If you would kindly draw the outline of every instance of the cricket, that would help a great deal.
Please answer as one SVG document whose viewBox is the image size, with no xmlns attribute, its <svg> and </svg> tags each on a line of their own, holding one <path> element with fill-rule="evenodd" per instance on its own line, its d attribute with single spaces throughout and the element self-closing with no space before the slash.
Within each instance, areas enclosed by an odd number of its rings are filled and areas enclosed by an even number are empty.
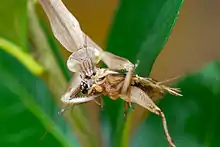
<svg viewBox="0 0 220 147">
<path fill-rule="evenodd" d="M 61 98 L 62 103 L 67 107 L 61 109 L 61 113 L 76 105 L 92 101 L 103 107 L 102 96 L 108 96 L 110 99 L 115 100 L 119 98 L 123 99 L 125 104 L 125 114 L 133 102 L 145 108 L 149 111 L 161 117 L 166 138 L 170 146 L 175 147 L 172 139 L 169 133 L 165 116 L 161 109 L 154 103 L 153 99 L 156 97 L 162 97 L 166 92 L 176 96 L 182 96 L 180 93 L 180 89 L 176 88 L 172 88 L 164 85 L 165 82 L 159 82 L 149 78 L 141 77 L 135 74 L 135 68 L 139 65 L 135 65 L 125 58 L 115 55 L 102 49 L 88 36 L 82 31 L 79 23 L 76 18 L 72 15 L 62 2 L 61 0 L 39 0 L 39 1 L 49 20 L 53 33 L 56 38 L 68 51 L 72 53 L 67 60 L 67 67 L 73 74 L 72 80 L 70 82 L 67 90 Z M 96 65 L 102 61 L 108 68 L 100 68 Z"/>
</svg>

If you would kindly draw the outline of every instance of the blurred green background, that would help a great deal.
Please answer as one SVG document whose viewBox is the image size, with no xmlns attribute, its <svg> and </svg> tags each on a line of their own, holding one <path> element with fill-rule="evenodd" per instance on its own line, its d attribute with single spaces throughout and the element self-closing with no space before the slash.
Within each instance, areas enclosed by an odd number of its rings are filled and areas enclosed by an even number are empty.
<svg viewBox="0 0 220 147">
<path fill-rule="evenodd" d="M 220 116 L 219 111 L 220 99 L 220 45 L 218 40 L 220 37 L 219 0 L 186 0 L 182 5 L 182 0 L 123 0 L 119 1 L 113 0 L 63 0 L 63 2 L 79 21 L 83 30 L 87 34 L 99 45 L 104 49 L 121 56 L 125 57 L 134 63 L 140 59 L 140 64 L 136 71 L 140 76 L 148 76 L 161 81 L 180 75 L 184 76 L 171 85 L 182 89 L 183 98 L 167 95 L 160 101 L 158 101 L 158 106 L 163 110 L 167 120 L 169 131 L 177 147 L 220 147 L 219 132 Z M 125 147 L 129 146 L 136 147 L 140 146 L 147 147 L 164 147 L 168 146 L 161 123 L 160 117 L 151 114 L 139 106 L 135 106 L 135 111 L 130 113 L 126 121 L 123 116 L 123 100 L 112 101 L 106 97 L 102 110 L 94 103 L 83 104 L 67 112 L 62 116 L 58 116 L 57 113 L 63 105 L 60 101 L 60 97 L 66 89 L 72 74 L 66 68 L 66 60 L 70 54 L 54 39 L 47 19 L 40 5 L 35 0 L 0 0 L 0 100 L 0 146 L 5 147 L 14 146 L 22 147 L 27 146 L 82 147 Z M 174 25 L 178 14 L 178 19 Z"/>
</svg>

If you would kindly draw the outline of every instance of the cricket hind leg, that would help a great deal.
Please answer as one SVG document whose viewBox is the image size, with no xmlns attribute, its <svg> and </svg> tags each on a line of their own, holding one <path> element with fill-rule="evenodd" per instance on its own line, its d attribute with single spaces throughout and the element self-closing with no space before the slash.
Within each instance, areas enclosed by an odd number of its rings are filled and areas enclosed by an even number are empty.
<svg viewBox="0 0 220 147">
<path fill-rule="evenodd" d="M 166 119 L 164 114 L 158 106 L 157 108 L 157 106 L 144 91 L 137 87 L 133 86 L 131 86 L 130 89 L 130 97 L 132 102 L 134 102 L 150 111 L 151 112 L 155 114 L 160 116 L 162 118 L 162 122 L 164 130 L 166 137 L 167 140 L 169 145 L 172 147 L 177 147 L 174 144 L 172 139 L 169 133 L 167 125 Z"/>
</svg>

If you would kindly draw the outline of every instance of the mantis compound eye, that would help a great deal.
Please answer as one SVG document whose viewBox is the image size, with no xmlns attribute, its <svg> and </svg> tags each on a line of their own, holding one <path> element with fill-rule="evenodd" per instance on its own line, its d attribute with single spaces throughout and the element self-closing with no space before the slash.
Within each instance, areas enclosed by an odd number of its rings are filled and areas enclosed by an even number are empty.
<svg viewBox="0 0 220 147">
<path fill-rule="evenodd" d="M 85 81 L 81 81 L 80 85 L 80 89 L 84 95 L 85 94 L 87 93 L 89 89 L 88 85 Z"/>
</svg>

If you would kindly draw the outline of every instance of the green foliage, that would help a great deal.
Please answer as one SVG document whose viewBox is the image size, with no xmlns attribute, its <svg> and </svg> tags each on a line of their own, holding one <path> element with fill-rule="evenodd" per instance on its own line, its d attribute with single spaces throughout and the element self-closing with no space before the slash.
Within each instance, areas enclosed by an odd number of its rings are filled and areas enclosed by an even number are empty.
<svg viewBox="0 0 220 147">
<path fill-rule="evenodd" d="M 161 123 L 161 118 L 151 113 L 138 127 L 131 136 L 127 130 L 131 120 L 125 120 L 123 115 L 123 100 L 113 101 L 106 97 L 105 99 L 103 111 L 101 111 L 100 119 L 101 125 L 96 128 L 101 128 L 101 137 L 94 136 L 93 125 L 89 126 L 89 122 L 93 116 L 89 116 L 85 108 L 80 114 L 84 116 L 74 115 L 79 127 L 72 131 L 72 125 L 61 117 L 56 116 L 59 110 L 55 97 L 61 97 L 56 95 L 57 91 L 50 87 L 51 83 L 48 84 L 47 77 L 42 77 L 42 71 L 37 74 L 33 72 L 36 66 L 41 67 L 35 60 L 30 62 L 35 66 L 30 67 L 25 64 L 33 59 L 31 54 L 24 52 L 35 47 L 26 45 L 28 44 L 32 45 L 34 38 L 28 40 L 27 33 L 27 0 L 8 0 L 0 3 L 0 14 L 1 18 L 0 29 L 0 39 L 5 40 L 13 45 L 5 46 L 4 41 L 0 41 L 0 93 L 1 97 L 0 101 L 0 126 L 1 124 L 0 143 L 1 146 L 50 146 L 63 147 L 82 146 L 98 146 L 98 141 L 103 142 L 107 146 L 136 146 L 159 147 L 168 146 Z M 163 110 L 166 117 L 170 133 L 178 147 L 211 146 L 215 147 L 220 145 L 218 138 L 220 116 L 218 113 L 218 106 L 220 94 L 220 62 L 216 61 L 206 66 L 200 71 L 188 75 L 180 80 L 174 87 L 181 87 L 183 97 L 176 97 L 168 94 L 159 102 L 159 107 Z M 130 0 L 121 0 L 110 32 L 107 44 L 107 50 L 115 54 L 126 58 L 135 63 L 140 59 L 140 63 L 136 71 L 139 75 L 148 76 L 155 60 L 166 42 L 178 15 L 183 0 L 142 0 L 138 1 Z M 48 44 L 45 50 L 53 50 L 53 55 L 60 64 L 53 68 L 60 68 L 64 77 L 68 79 L 69 74 L 63 66 L 63 60 L 59 54 L 58 48 L 53 38 L 45 27 L 36 25 L 44 34 L 47 37 L 44 43 Z M 56 77 L 53 81 L 59 81 L 60 77 Z M 53 62 L 52 59 L 48 58 L 48 63 Z M 77 108 L 73 111 L 77 114 Z M 32 19 L 38 21 L 42 19 Z M 44 24 L 43 19 L 41 24 Z"/>
<path fill-rule="evenodd" d="M 69 138 L 74 141 L 74 137 L 70 133 L 70 129 L 61 117 L 57 119 L 57 114 L 58 110 L 59 110 L 54 102 L 50 93 L 44 82 L 40 79 L 31 74 L 26 68 L 13 57 L 0 50 L 0 82 L 0 93 L 1 97 L 0 108 L 1 112 L 0 114 L 1 138 L 0 142 L 1 146 L 46 146 L 50 145 L 58 147 L 61 146 L 71 146 L 69 141 L 65 141 L 65 137 Z M 53 122 L 54 118 L 57 125 Z"/>
<path fill-rule="evenodd" d="M 1 17 L 0 30 L 0 89 L 1 100 L 0 107 L 1 111 L 0 115 L 1 135 L 0 146 L 51 146 L 78 146 L 78 142 L 72 132 L 71 128 L 63 118 L 56 115 L 59 110 L 55 101 L 54 100 L 52 95 L 44 81 L 40 77 L 36 77 L 36 75 L 40 76 L 42 73 L 42 66 L 35 61 L 33 59 L 30 54 L 24 53 L 27 49 L 27 42 L 29 41 L 27 35 L 27 1 L 25 0 L 16 1 L 12 0 L 0 1 L 0 15 Z M 67 138 L 70 140 L 65 140 Z"/>
<path fill-rule="evenodd" d="M 107 49 L 111 52 L 126 58 L 135 63 L 139 60 L 140 62 L 137 69 L 136 68 L 136 73 L 143 76 L 148 76 L 150 72 L 154 62 L 162 49 L 170 33 L 179 12 L 180 7 L 182 3 L 182 0 L 161 0 L 157 1 L 153 0 L 142 0 L 138 1 L 132 0 L 122 0 L 114 21 L 109 37 Z M 115 102 L 107 98 L 105 100 L 105 111 L 103 115 L 108 115 L 110 121 L 111 127 L 113 131 L 111 135 L 115 137 L 115 142 L 118 146 L 122 146 L 120 144 L 122 133 L 124 119 L 123 118 L 123 102 L 119 101 Z"/>
<path fill-rule="evenodd" d="M 181 6 L 183 0 L 142 0 L 138 1 L 132 0 L 121 0 L 119 8 L 115 17 L 114 21 L 109 37 L 107 48 L 111 52 L 124 57 L 135 63 L 136 63 L 139 59 L 140 63 L 137 69 L 137 73 L 144 76 L 148 76 L 151 70 L 153 64 L 158 55 L 162 49 L 168 37 L 175 22 Z"/>
<path fill-rule="evenodd" d="M 27 0 L 5 0 L 0 2 L 0 16 L 1 20 L 0 29 L 0 33 L 1 37 L 5 38 L 9 40 L 15 44 L 21 47 L 23 50 L 27 51 L 27 8 L 27 4 L 26 6 Z"/>
</svg>

